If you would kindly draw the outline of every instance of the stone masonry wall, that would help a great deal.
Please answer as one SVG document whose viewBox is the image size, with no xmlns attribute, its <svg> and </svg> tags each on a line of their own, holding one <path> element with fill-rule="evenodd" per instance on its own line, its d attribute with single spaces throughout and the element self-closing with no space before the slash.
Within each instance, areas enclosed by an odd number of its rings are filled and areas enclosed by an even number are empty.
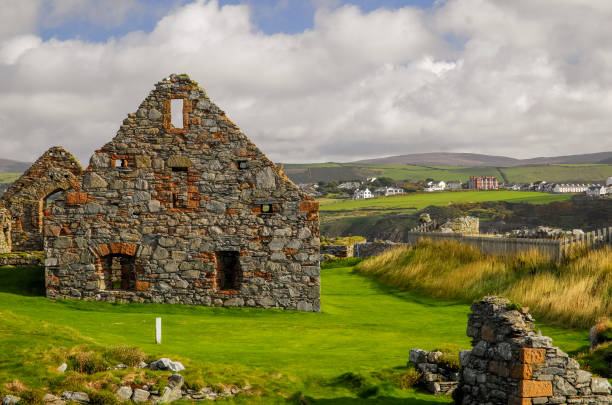
<svg viewBox="0 0 612 405">
<path fill-rule="evenodd" d="M 9 211 L 5 207 L 0 206 L 0 253 L 7 253 L 11 251 L 11 216 Z"/>
<path fill-rule="evenodd" d="M 320 288 L 318 203 L 298 189 L 242 132 L 208 97 L 203 89 L 185 75 L 173 75 L 158 83 L 134 114 L 128 114 L 115 138 L 94 153 L 81 183 L 69 190 L 53 206 L 44 226 L 47 296 L 93 300 L 179 303 L 200 305 L 273 307 L 313 311 L 320 311 Z M 183 127 L 173 125 L 172 114 L 183 119 Z M 172 111 L 178 101 L 183 111 Z"/>
<path fill-rule="evenodd" d="M 74 156 L 61 147 L 52 147 L 39 158 L 6 192 L 2 197 L 2 201 L 10 213 L 12 220 L 11 238 L 13 251 L 39 251 L 43 249 L 43 240 L 42 233 L 44 216 L 50 213 L 47 204 L 47 198 L 56 193 L 72 187 L 77 187 L 82 175 L 82 167 Z"/>
<path fill-rule="evenodd" d="M 321 254 L 327 254 L 336 257 L 354 257 L 354 247 L 345 245 L 325 245 L 321 247 Z"/>
<path fill-rule="evenodd" d="M 578 363 L 558 348 L 553 346 L 551 338 L 533 333 L 533 319 L 529 313 L 513 309 L 508 300 L 492 297 L 488 297 L 472 305 L 468 324 L 467 333 L 472 339 L 473 350 L 459 353 L 462 369 L 459 387 L 454 391 L 455 403 L 469 405 L 518 404 L 522 405 L 539 404 L 612 404 L 608 379 L 594 377 L 589 373 L 580 369 Z"/>
<path fill-rule="evenodd" d="M 393 249 L 404 246 L 408 246 L 406 244 L 390 242 L 366 242 L 362 243 L 358 243 L 354 245 L 354 256 L 363 258 L 364 257 L 378 256 L 385 252 L 385 251 Z"/>
</svg>

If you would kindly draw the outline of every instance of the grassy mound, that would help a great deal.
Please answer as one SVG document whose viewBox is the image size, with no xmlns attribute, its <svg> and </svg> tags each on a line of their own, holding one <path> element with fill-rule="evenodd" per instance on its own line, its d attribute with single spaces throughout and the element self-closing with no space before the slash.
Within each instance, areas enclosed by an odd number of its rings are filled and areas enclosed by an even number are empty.
<svg viewBox="0 0 612 405">
<path fill-rule="evenodd" d="M 530 307 L 532 312 L 542 319 L 564 325 L 587 328 L 594 324 L 598 318 L 612 314 L 612 248 L 607 248 L 589 252 L 560 264 L 552 263 L 535 251 L 527 252 L 509 257 L 494 257 L 484 255 L 476 248 L 453 241 L 437 242 L 423 241 L 413 247 L 395 249 L 380 256 L 363 261 L 354 268 L 361 274 L 373 276 L 388 285 L 445 299 L 459 299 L 467 303 L 488 294 L 500 295 Z"/>
</svg>

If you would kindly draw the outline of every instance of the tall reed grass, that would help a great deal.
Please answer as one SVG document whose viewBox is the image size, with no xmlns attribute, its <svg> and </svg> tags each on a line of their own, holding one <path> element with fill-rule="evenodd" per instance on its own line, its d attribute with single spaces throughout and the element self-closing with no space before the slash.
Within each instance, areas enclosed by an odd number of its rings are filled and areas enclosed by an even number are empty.
<svg viewBox="0 0 612 405">
<path fill-rule="evenodd" d="M 433 242 L 429 240 L 424 240 L 412 247 L 398 248 L 359 263 L 354 269 L 359 273 L 375 277 L 385 284 L 403 289 L 447 299 L 458 299 L 471 302 L 486 295 L 499 295 L 528 306 L 538 319 L 574 327 L 591 327 L 600 317 L 612 315 L 612 247 L 607 247 L 577 255 L 562 263 L 554 263 L 534 250 L 507 257 L 483 255 L 477 248 L 454 241 Z"/>
</svg>

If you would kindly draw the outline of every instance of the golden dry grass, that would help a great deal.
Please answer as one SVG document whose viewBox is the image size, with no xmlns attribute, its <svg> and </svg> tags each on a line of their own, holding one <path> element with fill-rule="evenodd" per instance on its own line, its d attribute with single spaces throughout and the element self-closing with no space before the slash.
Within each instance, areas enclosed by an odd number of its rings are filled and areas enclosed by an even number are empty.
<svg viewBox="0 0 612 405">
<path fill-rule="evenodd" d="M 354 268 L 360 273 L 376 277 L 385 284 L 442 298 L 470 301 L 489 295 L 500 295 L 530 307 L 532 312 L 539 318 L 568 326 L 591 327 L 600 317 L 612 315 L 612 248 L 608 247 L 578 255 L 563 263 L 551 263 L 536 251 L 525 252 L 509 257 L 485 256 L 476 248 L 453 241 L 435 242 L 426 240 L 413 247 L 395 249 L 360 263 Z"/>
</svg>

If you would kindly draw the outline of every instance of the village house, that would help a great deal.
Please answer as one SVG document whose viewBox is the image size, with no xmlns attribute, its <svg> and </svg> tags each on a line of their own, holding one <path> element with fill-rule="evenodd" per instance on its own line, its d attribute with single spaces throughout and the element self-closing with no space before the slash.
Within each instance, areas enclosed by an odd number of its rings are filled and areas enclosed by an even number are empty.
<svg viewBox="0 0 612 405">
<path fill-rule="evenodd" d="M 404 189 L 395 187 L 381 187 L 374 190 L 374 194 L 382 196 L 391 196 L 404 194 Z"/>
<path fill-rule="evenodd" d="M 607 194 L 607 188 L 601 185 L 593 185 L 595 186 L 591 186 L 586 190 L 586 194 L 588 197 L 595 198 L 599 198 Z"/>
<path fill-rule="evenodd" d="M 354 191 L 353 199 L 366 199 L 373 198 L 374 196 L 370 190 L 368 189 L 370 188 L 367 188 L 363 190 L 358 189 Z"/>
<path fill-rule="evenodd" d="M 461 182 L 459 181 L 449 181 L 451 182 L 447 182 L 446 185 L 445 189 L 448 191 L 454 191 L 461 190 L 463 186 Z"/>
<path fill-rule="evenodd" d="M 427 187 L 423 190 L 426 192 L 443 191 L 444 191 L 446 187 L 446 183 L 443 181 L 438 182 L 430 181 L 427 183 Z"/>
<path fill-rule="evenodd" d="M 555 184 L 550 192 L 557 193 L 583 193 L 587 191 L 591 185 L 589 184 Z"/>
<path fill-rule="evenodd" d="M 185 75 L 173 75 L 158 83 L 134 113 L 128 114 L 115 137 L 94 153 L 82 179 L 63 194 L 52 206 L 44 224 L 47 297 L 127 302 L 153 302 L 198 305 L 272 307 L 320 312 L 320 288 L 318 203 L 298 189 L 244 134 L 208 97 L 203 89 Z"/>
<path fill-rule="evenodd" d="M 499 190 L 499 185 L 497 177 L 493 176 L 470 176 L 468 183 L 468 188 L 476 190 Z"/>
</svg>

